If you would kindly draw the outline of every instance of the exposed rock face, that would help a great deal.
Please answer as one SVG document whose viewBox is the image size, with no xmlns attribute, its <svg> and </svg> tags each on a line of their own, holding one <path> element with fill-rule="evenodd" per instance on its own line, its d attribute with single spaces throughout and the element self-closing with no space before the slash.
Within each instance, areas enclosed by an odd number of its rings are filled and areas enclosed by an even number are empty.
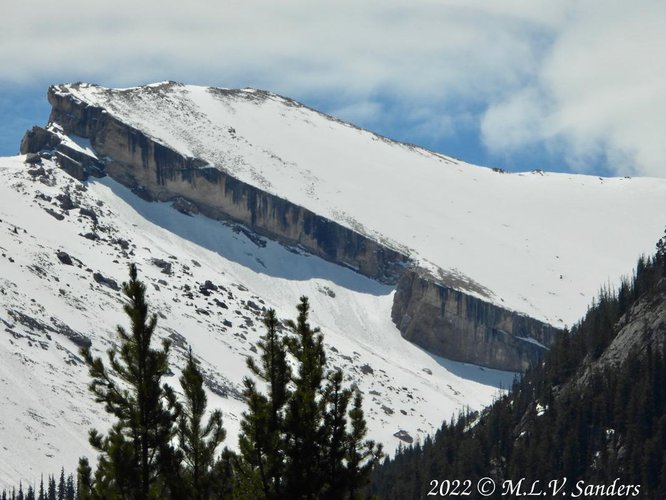
<svg viewBox="0 0 666 500">
<path fill-rule="evenodd" d="M 409 257 L 374 241 L 361 234 L 294 204 L 243 182 L 195 158 L 188 158 L 152 140 L 140 131 L 117 120 L 100 108 L 83 104 L 70 96 L 60 94 L 50 88 L 48 98 L 53 107 L 50 121 L 59 124 L 66 133 L 89 138 L 98 156 L 111 159 L 105 165 L 106 173 L 123 184 L 140 192 L 144 198 L 162 201 L 176 200 L 180 204 L 189 203 L 189 212 L 197 211 L 212 218 L 235 221 L 246 225 L 258 233 L 278 240 L 289 245 L 300 246 L 318 256 L 352 268 L 365 275 L 387 283 L 396 283 L 404 265 L 409 262 Z"/>
<path fill-rule="evenodd" d="M 31 130 L 27 131 L 22 139 L 20 147 L 20 154 L 35 153 L 45 149 L 51 149 L 56 147 L 60 143 L 60 139 L 55 135 L 45 129 L 35 125 Z"/>
<path fill-rule="evenodd" d="M 625 363 L 629 355 L 636 352 L 645 356 L 649 348 L 653 353 L 660 352 L 666 339 L 666 277 L 661 279 L 653 291 L 636 302 L 620 319 L 615 326 L 617 333 L 610 344 L 597 360 L 588 363 L 573 384 L 579 387 L 587 383 L 591 375 L 604 369 L 614 369 Z"/>
<path fill-rule="evenodd" d="M 46 150 L 52 150 L 56 156 L 60 167 L 73 177 L 79 180 L 84 180 L 91 174 L 98 174 L 102 169 L 101 164 L 95 159 L 65 145 L 57 135 L 46 129 L 35 126 L 25 134 L 21 142 L 20 150 L 21 154 L 31 154 Z"/>
<path fill-rule="evenodd" d="M 200 159 L 187 157 L 159 143 L 139 130 L 115 118 L 102 108 L 89 105 L 52 87 L 47 95 L 52 107 L 50 122 L 58 124 L 66 134 L 88 138 L 99 159 L 104 157 L 104 165 L 68 147 L 52 132 L 36 127 L 27 133 L 21 145 L 22 153 L 35 153 L 45 149 L 54 149 L 61 166 L 76 178 L 83 179 L 100 169 L 148 201 L 172 201 L 175 208 L 190 214 L 201 213 L 211 218 L 239 222 L 259 234 L 292 246 L 298 246 L 325 259 L 351 268 L 367 276 L 389 284 L 398 284 L 392 316 L 404 337 L 434 353 L 454 359 L 509 370 L 522 370 L 539 358 L 545 348 L 518 337 L 530 337 L 545 345 L 550 345 L 557 330 L 547 325 L 482 301 L 438 283 L 424 273 L 408 268 L 409 256 L 293 203 L 241 181 L 225 172 L 222 166 L 211 166 Z"/>
<path fill-rule="evenodd" d="M 398 284 L 392 310 L 392 318 L 405 338 L 421 346 L 430 352 L 450 359 L 478 364 L 504 370 L 521 371 L 540 358 L 544 351 L 543 347 L 528 339 L 533 339 L 546 347 L 552 344 L 558 332 L 556 328 L 533 319 L 504 309 L 436 282 L 426 274 L 416 269 L 408 269 L 403 273 Z"/>
</svg>

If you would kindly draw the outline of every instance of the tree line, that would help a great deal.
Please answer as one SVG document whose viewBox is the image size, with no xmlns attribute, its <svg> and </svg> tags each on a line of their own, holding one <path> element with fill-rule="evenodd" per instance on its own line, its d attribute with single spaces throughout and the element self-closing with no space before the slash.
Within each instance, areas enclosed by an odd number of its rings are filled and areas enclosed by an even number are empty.
<svg viewBox="0 0 666 500">
<path fill-rule="evenodd" d="M 444 423 L 433 437 L 402 450 L 375 470 L 368 492 L 386 499 L 424 498 L 430 490 L 432 480 L 470 480 L 474 484 L 483 477 L 492 477 L 497 485 L 506 480 L 516 481 L 524 477 L 527 483 L 567 477 L 568 484 L 611 484 L 619 477 L 618 484 L 639 485 L 640 498 L 666 498 L 666 333 L 663 326 L 643 325 L 637 335 L 651 334 L 656 341 L 631 352 L 620 366 L 605 365 L 589 374 L 585 382 L 577 382 L 580 375 L 604 353 L 619 331 L 618 321 L 636 305 L 657 310 L 666 310 L 666 236 L 658 243 L 656 256 L 639 258 L 634 277 L 624 280 L 617 291 L 603 290 L 583 319 L 569 331 L 561 335 L 541 364 L 531 367 L 507 394 L 479 414 L 467 412 Z M 501 498 L 500 488 L 490 498 Z"/>
<path fill-rule="evenodd" d="M 76 485 L 74 476 L 71 474 L 66 477 L 64 469 L 62 467 L 58 482 L 53 474 L 48 476 L 46 486 L 44 483 L 44 477 L 41 478 L 39 487 L 35 487 L 28 485 L 25 491 L 21 482 L 18 488 L 3 489 L 0 495 L 0 500 L 76 500 Z"/>
</svg>

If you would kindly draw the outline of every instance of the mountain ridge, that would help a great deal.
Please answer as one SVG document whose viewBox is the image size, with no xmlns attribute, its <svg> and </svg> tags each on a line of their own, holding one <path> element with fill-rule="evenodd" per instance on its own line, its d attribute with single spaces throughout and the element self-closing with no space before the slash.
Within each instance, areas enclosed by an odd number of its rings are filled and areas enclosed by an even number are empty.
<svg viewBox="0 0 666 500">
<path fill-rule="evenodd" d="M 391 451 L 401 443 L 425 438 L 446 417 L 465 407 L 482 409 L 515 375 L 448 359 L 421 338 L 408 343 L 410 318 L 435 317 L 445 323 L 427 331 L 457 341 L 477 339 L 494 358 L 502 344 L 521 346 L 500 363 L 520 371 L 547 349 L 528 334 L 514 332 L 501 314 L 512 314 L 511 297 L 456 265 L 428 266 L 419 238 L 478 264 L 481 271 L 495 268 L 511 278 L 507 290 L 518 289 L 528 305 L 548 296 L 550 285 L 563 298 L 566 290 L 582 294 L 602 268 L 616 278 L 627 254 L 633 259 L 652 235 L 664 205 L 666 183 L 650 179 L 610 179 L 537 173 L 505 174 L 455 161 L 437 160 L 437 183 L 418 172 L 428 171 L 426 155 L 377 139 L 293 105 L 260 120 L 264 112 L 250 107 L 230 114 L 241 122 L 222 127 L 219 142 L 228 145 L 231 159 L 248 154 L 242 162 L 228 163 L 249 181 L 292 184 L 278 203 L 250 182 L 228 176 L 204 158 L 185 158 L 176 146 L 160 146 L 143 130 L 124 123 L 105 108 L 50 95 L 54 106 L 49 125 L 28 131 L 21 146 L 24 156 L 0 159 L 1 291 L 0 382 L 6 389 L 0 411 L 19 426 L 0 426 L 0 434 L 13 456 L 0 460 L 0 478 L 26 479 L 67 466 L 71 471 L 80 454 L 91 454 L 85 438 L 89 426 L 104 428 L 108 423 L 85 389 L 86 372 L 77 353 L 83 342 L 99 353 L 114 342 L 113 327 L 123 321 L 118 290 L 130 262 L 137 263 L 160 321 L 157 335 L 174 342 L 175 377 L 190 345 L 205 369 L 211 406 L 223 409 L 229 436 L 235 436 L 242 407 L 237 396 L 247 357 L 261 334 L 261 311 L 274 306 L 280 318 L 293 317 L 293 307 L 303 293 L 311 298 L 314 322 L 323 328 L 330 358 L 364 394 L 370 435 Z M 178 111 L 199 124 L 188 133 L 217 144 L 216 135 L 205 128 L 205 116 L 161 98 L 131 106 L 141 119 L 176 120 Z M 364 256 L 380 270 L 384 259 L 374 249 L 395 243 L 397 270 L 390 283 L 363 275 L 360 265 L 321 256 L 327 248 L 344 256 Z M 400 290 L 417 297 L 413 284 L 399 290 L 405 272 L 424 272 L 435 291 L 412 303 L 392 319 L 392 310 Z M 212 199 L 226 193 L 231 207 L 244 217 L 204 217 L 207 205 L 192 195 L 207 190 Z M 287 241 L 261 232 L 254 214 L 269 214 L 298 236 Z M 308 130 L 316 139 L 304 148 L 322 160 L 309 166 L 296 162 Z M 593 225 L 609 219 L 616 225 L 616 236 L 594 239 L 604 232 Z M 533 215 L 543 197 L 552 210 L 545 221 Z M 340 151 L 354 163 L 324 161 Z M 300 141 L 285 141 L 284 130 L 291 128 Z M 395 221 L 400 231 L 384 234 L 384 225 Z M 304 196 L 312 209 L 297 204 L 291 196 Z M 348 143 L 331 140 L 331 130 L 347 138 Z M 573 268 L 558 279 L 562 260 Z M 491 301 L 483 306 L 474 305 L 475 294 Z M 487 304 L 504 311 L 492 319 Z M 335 205 L 352 193 L 350 207 Z M 242 139 L 254 147 L 235 151 Z M 647 215 L 636 221 L 631 210 L 640 210 Z M 310 249 L 298 241 L 312 234 Z M 377 147 L 384 151 L 378 159 L 369 154 Z M 260 169 L 277 166 L 270 178 Z M 344 175 L 326 168 L 340 164 Z M 566 306 L 574 312 L 582 297 Z M 408 163 L 393 161 L 395 152 Z M 589 277 L 576 271 L 590 267 Z M 365 165 L 377 175 L 365 175 Z M 563 218 L 555 229 L 548 224 Z M 316 144 L 328 144 L 322 153 Z"/>
<path fill-rule="evenodd" d="M 238 397 L 247 357 L 256 355 L 252 348 L 264 333 L 260 323 L 264 309 L 274 307 L 280 319 L 294 318 L 294 307 L 301 295 L 310 297 L 313 324 L 322 327 L 328 357 L 363 393 L 370 434 L 390 451 L 403 442 L 396 434 L 414 440 L 436 428 L 441 414 L 449 414 L 461 406 L 483 407 L 515 375 L 436 358 L 404 340 L 389 318 L 393 288 L 303 251 L 257 237 L 241 226 L 178 211 L 166 202 L 147 202 L 108 176 L 80 182 L 63 171 L 55 159 L 44 156 L 0 158 L 0 311 L 0 442 L 0 487 L 33 480 L 42 473 L 74 470 L 79 456 L 95 457 L 86 441 L 88 428 L 104 429 L 110 422 L 87 390 L 88 374 L 77 351 L 85 343 L 99 356 L 115 341 L 115 325 L 125 323 L 119 286 L 127 277 L 127 264 L 136 262 L 142 280 L 147 284 L 149 305 L 158 316 L 157 337 L 173 342 L 171 365 L 175 373 L 168 383 L 175 382 L 190 345 L 204 371 L 210 405 L 223 411 L 229 446 L 233 447 L 243 406 Z"/>
<path fill-rule="evenodd" d="M 509 344 L 513 353 L 500 363 L 491 356 L 460 357 L 459 350 L 444 348 L 449 342 L 421 342 L 421 335 L 411 338 L 437 354 L 505 369 L 520 370 L 538 359 L 539 353 L 520 339 L 538 339 L 547 347 L 550 337 L 540 333 L 548 324 L 561 328 L 578 319 L 600 282 L 617 278 L 630 264 L 659 226 L 655 215 L 637 225 L 624 212 L 635 209 L 655 213 L 665 208 L 666 183 L 658 180 L 598 178 L 536 172 L 525 174 L 505 174 L 384 139 L 277 95 L 253 90 L 216 89 L 168 83 L 116 90 L 85 84 L 52 86 L 48 95 L 53 108 L 48 128 L 42 134 L 66 154 L 63 160 L 74 174 L 85 172 L 85 163 L 97 162 L 97 167 L 140 194 L 160 200 L 180 198 L 208 216 L 233 219 L 266 236 L 299 245 L 320 256 L 386 282 L 397 284 L 403 265 L 423 268 L 434 284 L 458 290 L 515 314 L 534 318 L 533 326 L 514 333 L 509 323 L 466 324 L 467 331 L 481 330 L 478 340 L 505 348 Z M 603 216 L 617 219 L 628 236 L 622 245 L 612 245 L 606 234 L 597 228 Z M 443 315 L 437 326 L 437 337 L 458 342 L 461 334 Z M 79 142 L 84 136 L 93 159 L 71 151 L 70 144 Z M 37 152 L 47 140 L 24 141 L 23 152 Z M 410 323 L 406 317 L 395 319 L 398 325 Z M 573 240 L 584 241 L 584 246 L 570 244 Z"/>
</svg>

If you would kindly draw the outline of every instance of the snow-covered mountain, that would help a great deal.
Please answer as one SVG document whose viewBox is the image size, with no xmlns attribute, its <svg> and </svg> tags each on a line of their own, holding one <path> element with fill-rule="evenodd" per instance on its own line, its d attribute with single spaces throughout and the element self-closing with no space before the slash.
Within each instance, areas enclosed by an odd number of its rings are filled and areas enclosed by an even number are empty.
<svg viewBox="0 0 666 500">
<path fill-rule="evenodd" d="M 243 406 L 239 398 L 246 357 L 255 355 L 255 345 L 263 331 L 261 320 L 264 308 L 275 308 L 280 318 L 294 318 L 299 297 L 307 294 L 312 304 L 312 323 L 323 328 L 330 363 L 343 369 L 363 393 L 371 434 L 392 451 L 401 441 L 392 435 L 402 430 L 415 439 L 434 431 L 441 421 L 466 404 L 477 409 L 488 403 L 501 385 L 508 387 L 514 375 L 437 358 L 404 340 L 390 319 L 393 288 L 299 250 L 254 235 L 241 226 L 214 221 L 201 215 L 185 215 L 165 203 L 147 203 L 107 176 L 81 184 L 48 160 L 33 166 L 23 164 L 24 157 L 0 158 L 0 389 L 0 486 L 38 478 L 41 473 L 56 473 L 63 465 L 73 472 L 80 454 L 94 456 L 86 441 L 89 427 L 104 428 L 110 421 L 87 391 L 88 373 L 77 351 L 89 342 L 100 355 L 116 341 L 115 325 L 127 322 L 121 310 L 122 296 L 115 286 L 127 279 L 127 264 L 137 262 L 141 278 L 148 283 L 150 304 L 159 315 L 158 335 L 173 340 L 172 363 L 181 367 L 189 345 L 203 364 L 212 405 L 223 409 L 230 445 L 234 443 Z M 171 381 L 178 387 L 176 369 Z"/>
<path fill-rule="evenodd" d="M 264 308 L 275 308 L 280 318 L 293 318 L 299 296 L 310 296 L 314 323 L 323 329 L 329 358 L 362 390 L 371 435 L 391 451 L 404 439 L 424 437 L 464 405 L 476 409 L 488 404 L 501 386 L 508 387 L 515 374 L 444 359 L 412 344 L 401 335 L 415 330 L 437 342 L 451 333 L 468 339 L 465 354 L 478 343 L 496 342 L 479 360 L 509 355 L 495 344 L 509 345 L 516 352 L 543 348 L 531 334 L 521 337 L 518 331 L 538 332 L 576 322 L 603 283 L 616 283 L 641 253 L 651 251 L 664 226 L 666 181 L 658 179 L 605 178 L 537 172 L 510 174 L 471 165 L 409 145 L 397 143 L 319 113 L 283 97 L 263 91 L 214 89 L 169 83 L 115 90 L 84 84 L 54 86 L 48 91 L 53 110 L 49 125 L 28 132 L 21 148 L 30 155 L 0 159 L 0 478 L 0 485 L 73 466 L 81 454 L 88 453 L 87 428 L 108 425 L 107 417 L 86 391 L 87 373 L 77 352 L 81 344 L 103 353 L 115 340 L 115 325 L 124 322 L 118 285 L 127 277 L 127 264 L 135 261 L 149 286 L 151 304 L 159 314 L 159 335 L 173 340 L 174 384 L 189 345 L 205 367 L 212 405 L 223 409 L 230 442 L 233 446 L 243 406 L 238 396 L 247 356 L 254 356 Z"/>
<path fill-rule="evenodd" d="M 234 177 L 406 253 L 421 266 L 459 278 L 458 284 L 475 283 L 481 286 L 465 289 L 491 302 L 557 326 L 570 325 L 581 317 L 600 285 L 627 272 L 639 253 L 653 250 L 655 238 L 662 232 L 666 210 L 666 180 L 641 178 L 608 178 L 539 172 L 507 174 L 476 166 L 413 146 L 394 142 L 317 112 L 279 95 L 251 89 L 238 90 L 218 89 L 165 82 L 138 88 L 110 89 L 88 84 L 61 85 L 51 88 L 52 103 L 74 98 L 88 109 L 98 108 L 162 145 L 183 155 L 228 173 Z M 92 146 L 105 142 L 97 137 Z M 55 112 L 55 120 L 67 117 Z"/>
<path fill-rule="evenodd" d="M 638 254 L 652 249 L 666 206 L 666 181 L 657 179 L 602 178 L 539 172 L 512 174 L 474 166 L 413 146 L 397 143 L 331 118 L 285 98 L 265 91 L 217 89 L 168 82 L 127 89 L 108 89 L 86 83 L 50 87 L 48 97 L 53 108 L 47 128 L 34 127 L 20 145 L 22 153 L 54 152 L 61 166 L 78 179 L 105 173 L 148 200 L 172 201 L 180 210 L 244 224 L 253 232 L 309 252 L 397 288 L 391 314 L 402 335 L 431 352 L 453 359 L 509 370 L 521 370 L 540 358 L 562 327 L 571 325 L 583 312 L 602 283 L 615 283 L 631 266 Z"/>
</svg>

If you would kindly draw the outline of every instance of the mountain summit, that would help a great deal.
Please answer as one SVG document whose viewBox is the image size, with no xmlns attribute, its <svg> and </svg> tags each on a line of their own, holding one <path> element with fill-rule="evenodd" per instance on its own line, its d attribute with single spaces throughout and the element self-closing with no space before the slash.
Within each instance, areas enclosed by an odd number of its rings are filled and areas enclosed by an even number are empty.
<svg viewBox="0 0 666 500">
<path fill-rule="evenodd" d="M 88 427 L 107 428 L 109 421 L 87 391 L 88 373 L 77 351 L 87 345 L 98 355 L 116 343 L 115 326 L 124 322 L 120 286 L 133 262 L 148 287 L 148 300 L 159 317 L 157 336 L 173 343 L 171 358 L 175 382 L 191 347 L 203 372 L 212 407 L 223 409 L 231 447 L 244 407 L 239 395 L 247 357 L 256 357 L 263 313 L 273 307 L 280 319 L 293 318 L 293 308 L 303 294 L 310 298 L 313 324 L 322 327 L 328 357 L 363 393 L 370 435 L 390 451 L 429 434 L 460 408 L 480 409 L 512 381 L 515 373 L 541 357 L 563 327 L 579 319 L 601 283 L 614 283 L 661 234 L 666 206 L 666 181 L 655 179 L 615 179 L 537 172 L 510 174 L 474 166 L 414 146 L 397 143 L 322 114 L 283 97 L 263 91 L 214 89 L 168 82 L 129 89 L 109 89 L 87 84 L 58 85 L 48 90 L 53 109 L 47 126 L 30 129 L 21 144 L 22 156 L 0 159 L 0 326 L 6 334 L 0 336 L 0 414 L 19 425 L 1 427 L 0 481 L 30 480 L 64 466 L 72 471 L 79 455 L 93 456 L 86 440 Z"/>
<path fill-rule="evenodd" d="M 135 88 L 111 89 L 85 83 L 51 86 L 48 96 L 53 109 L 47 129 L 35 129 L 24 138 L 22 152 L 37 152 L 47 144 L 59 144 L 60 159 L 82 178 L 89 172 L 102 171 L 149 199 L 174 201 L 213 218 L 240 222 L 256 233 L 293 245 L 398 288 L 391 316 L 404 336 L 431 351 L 455 359 L 511 370 L 523 369 L 551 344 L 556 331 L 580 319 L 601 283 L 615 283 L 642 252 L 650 251 L 663 223 L 661 216 L 666 210 L 666 181 L 658 179 L 607 178 L 538 172 L 512 174 L 476 166 L 417 147 L 392 141 L 335 119 L 273 93 L 251 89 L 231 90 L 164 82 Z"/>
</svg>

